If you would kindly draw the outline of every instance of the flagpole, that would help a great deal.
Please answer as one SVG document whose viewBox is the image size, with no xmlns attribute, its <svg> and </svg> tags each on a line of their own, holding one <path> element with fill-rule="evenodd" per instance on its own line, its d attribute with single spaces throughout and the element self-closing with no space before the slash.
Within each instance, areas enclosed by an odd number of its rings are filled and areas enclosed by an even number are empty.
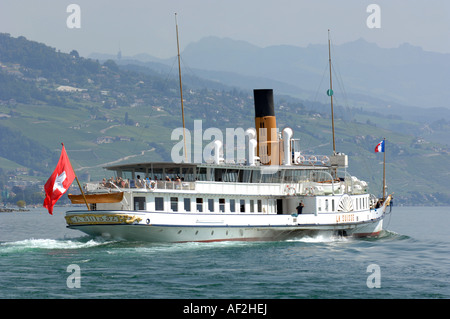
<svg viewBox="0 0 450 319">
<path fill-rule="evenodd" d="M 84 193 L 81 186 L 79 181 L 76 175 L 75 174 L 75 178 L 82 194 L 82 196 L 85 202 L 87 209 L 90 210 L 90 208 L 88 204 Z"/>
<path fill-rule="evenodd" d="M 383 168 L 383 177 L 382 194 L 382 198 L 383 202 L 385 200 L 386 182 L 385 172 L 386 158 L 386 147 L 385 138 L 383 138 L 383 144 L 384 148 L 383 155 L 384 153 Z"/>
<path fill-rule="evenodd" d="M 74 171 L 75 178 L 79 187 L 80 190 L 85 203 L 88 210 L 90 210 L 89 203 L 88 205 L 87 200 L 85 196 L 84 192 L 78 179 L 74 170 L 73 169 L 73 168 L 71 164 L 70 159 L 68 159 L 69 162 L 72 168 L 73 173 Z M 64 143 L 61 143 L 63 147 L 64 147 Z"/>
</svg>

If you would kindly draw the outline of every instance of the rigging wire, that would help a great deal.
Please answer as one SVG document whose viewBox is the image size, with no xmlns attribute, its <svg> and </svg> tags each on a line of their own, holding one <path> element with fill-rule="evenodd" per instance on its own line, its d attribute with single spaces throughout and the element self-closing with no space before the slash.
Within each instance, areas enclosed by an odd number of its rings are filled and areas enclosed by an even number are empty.
<svg viewBox="0 0 450 319">
<path fill-rule="evenodd" d="M 314 102 L 318 101 L 317 100 L 317 96 L 319 91 L 321 87 L 326 73 L 329 66 L 329 64 L 327 63 L 324 69 L 321 80 L 319 84 L 319 86 L 316 91 L 313 101 Z"/>
<path fill-rule="evenodd" d="M 320 81 L 319 86 L 318 86 L 313 99 L 312 102 L 314 104 L 319 102 L 317 98 L 320 90 L 321 90 L 325 75 L 329 66 L 328 61 L 326 64 Z M 305 149 L 307 149 L 311 147 L 312 141 L 313 136 L 311 134 L 307 134 L 308 138 L 306 141 L 306 138 L 303 144 Z M 310 111 L 314 111 L 313 105 L 311 105 L 311 107 Z"/>
<path fill-rule="evenodd" d="M 163 82 L 162 87 L 163 90 L 167 88 L 168 86 L 168 84 L 172 74 L 172 72 L 176 63 L 176 56 L 173 60 L 171 67 L 165 78 Z M 145 142 L 143 138 L 142 137 L 144 129 L 142 128 L 138 130 L 138 135 L 136 141 L 141 142 Z M 144 128 L 148 125 L 150 120 L 151 116 L 152 115 L 148 114 L 147 119 L 144 125 Z M 138 146 L 135 144 L 134 148 L 132 153 L 134 154 L 136 151 Z M 148 113 L 150 113 L 151 109 L 150 109 Z M 146 150 L 143 150 L 144 154 Z"/>
<path fill-rule="evenodd" d="M 162 83 L 162 88 L 163 90 L 167 88 L 168 86 L 169 81 L 172 76 L 172 72 L 177 60 L 174 56 L 172 64 L 169 71 L 166 75 L 165 79 Z M 143 129 L 142 128 L 138 130 L 138 136 L 135 140 L 139 142 L 144 142 L 144 141 L 142 137 L 143 133 Z M 144 128 L 148 125 L 151 117 L 149 113 L 149 115 L 145 123 Z M 137 144 L 135 144 L 132 153 L 135 154 L 137 149 Z M 103 171 L 104 175 L 103 176 L 108 179 L 108 175 L 105 175 L 109 172 L 107 171 Z M 142 150 L 144 153 L 149 150 Z"/>
<path fill-rule="evenodd" d="M 339 62 L 338 58 L 333 55 L 334 61 L 332 64 L 332 68 L 333 72 L 336 76 L 336 81 L 342 93 L 344 104 L 347 110 L 350 110 L 347 94 L 345 88 L 344 83 L 341 72 L 339 70 Z M 368 160 L 365 156 L 361 156 L 364 168 L 367 172 L 374 173 L 373 166 L 369 165 Z M 353 132 L 353 136 L 363 136 L 358 128 L 358 124 L 356 122 L 355 125 L 349 125 L 349 127 Z M 342 107 L 338 109 L 340 109 L 341 113 L 341 117 L 344 123 L 346 122 L 349 123 L 346 119 L 344 112 Z M 361 146 L 356 144 L 359 149 L 363 151 L 368 151 Z M 335 50 L 334 44 L 331 41 L 331 46 L 334 52 Z M 335 66 L 336 64 L 336 70 Z M 336 96 L 335 99 L 336 101 Z"/>
</svg>

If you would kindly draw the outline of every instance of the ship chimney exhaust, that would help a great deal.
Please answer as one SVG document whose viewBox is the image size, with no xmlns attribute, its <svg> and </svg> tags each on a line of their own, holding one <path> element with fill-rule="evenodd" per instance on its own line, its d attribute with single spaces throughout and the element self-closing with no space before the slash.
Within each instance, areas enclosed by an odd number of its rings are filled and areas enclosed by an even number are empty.
<svg viewBox="0 0 450 319">
<path fill-rule="evenodd" d="M 257 150 L 257 155 L 260 159 L 262 164 L 271 165 L 279 165 L 279 152 L 278 135 L 274 108 L 273 89 L 255 89 L 254 92 L 255 116 L 255 126 L 257 133 L 257 141 L 258 145 Z"/>
</svg>

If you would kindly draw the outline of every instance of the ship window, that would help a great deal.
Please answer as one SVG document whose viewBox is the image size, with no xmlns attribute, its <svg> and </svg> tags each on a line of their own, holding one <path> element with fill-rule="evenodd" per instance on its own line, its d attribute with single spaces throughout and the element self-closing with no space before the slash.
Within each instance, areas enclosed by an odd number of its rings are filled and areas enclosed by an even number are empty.
<svg viewBox="0 0 450 319">
<path fill-rule="evenodd" d="M 193 168 L 191 167 L 183 167 L 181 170 L 182 177 L 184 177 L 184 181 L 195 181 Z"/>
<path fill-rule="evenodd" d="M 224 180 L 222 181 L 229 182 L 237 182 L 238 178 L 238 170 L 234 169 L 227 169 L 225 174 L 223 176 Z"/>
<path fill-rule="evenodd" d="M 171 206 L 171 210 L 174 212 L 177 212 L 178 210 L 178 197 L 170 197 Z"/>
<path fill-rule="evenodd" d="M 283 181 L 283 177 L 285 173 L 285 170 L 279 170 L 274 174 L 273 175 L 272 182 L 277 183 L 282 183 Z"/>
<path fill-rule="evenodd" d="M 261 175 L 261 174 L 260 170 L 254 170 L 252 176 L 252 183 L 260 183 Z"/>
<path fill-rule="evenodd" d="M 206 177 L 207 171 L 205 167 L 198 167 L 197 170 L 197 176 L 196 174 L 197 180 L 202 181 L 206 181 L 207 179 Z"/>
<path fill-rule="evenodd" d="M 215 181 L 222 182 L 223 180 L 223 175 L 225 174 L 225 170 L 223 169 L 216 168 L 214 171 Z"/>
<path fill-rule="evenodd" d="M 240 203 L 240 212 L 245 212 L 245 200 L 242 200 L 241 198 Z"/>
<path fill-rule="evenodd" d="M 163 169 L 161 168 L 155 168 L 152 170 L 153 178 L 156 180 L 162 180 L 166 177 L 163 174 Z"/>
<path fill-rule="evenodd" d="M 155 197 L 155 210 L 159 211 L 163 211 L 164 209 L 164 198 L 162 197 Z"/>
<path fill-rule="evenodd" d="M 184 198 L 184 209 L 186 212 L 190 212 L 191 210 L 191 206 L 190 208 L 191 203 L 190 198 Z"/>
<path fill-rule="evenodd" d="M 123 179 L 127 179 L 129 180 L 133 179 L 133 177 L 132 172 L 128 171 L 123 171 L 122 173 L 122 177 Z"/>
<path fill-rule="evenodd" d="M 328 203 L 328 199 L 325 199 L 325 211 L 328 211 L 329 209 Z"/>
<path fill-rule="evenodd" d="M 261 182 L 264 183 L 270 183 L 272 182 L 273 174 L 269 173 L 265 173 L 267 174 L 262 174 L 261 178 Z"/>
<path fill-rule="evenodd" d="M 254 211 L 254 200 L 250 200 L 250 212 L 253 213 Z"/>
<path fill-rule="evenodd" d="M 207 180 L 210 181 L 215 181 L 215 169 L 213 168 L 208 168 L 207 171 Z"/>
<path fill-rule="evenodd" d="M 234 199 L 230 199 L 230 212 L 235 212 L 235 201 Z"/>
<path fill-rule="evenodd" d="M 208 199 L 208 208 L 209 212 L 214 212 L 214 199 Z"/>
<path fill-rule="evenodd" d="M 203 212 L 203 199 L 201 198 L 196 198 L 197 213 L 198 212 Z"/>
<path fill-rule="evenodd" d="M 167 167 L 169 168 L 165 168 L 165 174 L 164 178 L 168 177 L 171 179 L 169 180 L 175 181 L 179 175 L 180 173 L 180 171 L 178 167 Z"/>
<path fill-rule="evenodd" d="M 273 199 L 272 199 L 270 200 L 269 200 L 268 211 L 269 213 L 273 213 L 275 212 L 276 214 L 277 210 L 276 212 L 277 206 L 277 200 Z"/>
<path fill-rule="evenodd" d="M 335 200 L 333 199 L 331 200 L 332 206 L 332 211 L 336 210 L 335 209 Z"/>
<path fill-rule="evenodd" d="M 251 181 L 251 175 L 252 171 L 250 170 L 243 170 L 243 177 L 242 182 L 246 183 L 250 183 Z"/>
<path fill-rule="evenodd" d="M 220 198 L 219 201 L 219 212 L 225 212 L 225 200 L 224 198 Z"/>
<path fill-rule="evenodd" d="M 262 212 L 262 200 L 257 200 L 257 208 L 258 212 Z"/>
<path fill-rule="evenodd" d="M 144 210 L 145 208 L 145 197 L 134 197 L 134 210 Z"/>
<path fill-rule="evenodd" d="M 293 178 L 294 171 L 292 170 L 286 170 L 285 174 L 284 175 L 284 182 L 287 183 L 294 182 L 294 176 Z"/>
</svg>

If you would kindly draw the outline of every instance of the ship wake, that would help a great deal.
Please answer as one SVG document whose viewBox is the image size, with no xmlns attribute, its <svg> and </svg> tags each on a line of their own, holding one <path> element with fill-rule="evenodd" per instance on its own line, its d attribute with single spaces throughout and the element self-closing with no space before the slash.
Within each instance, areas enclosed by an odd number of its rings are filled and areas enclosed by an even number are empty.
<svg viewBox="0 0 450 319">
<path fill-rule="evenodd" d="M 17 241 L 9 242 L 4 242 L 0 243 L 0 253 L 21 252 L 30 252 L 38 250 L 72 250 L 96 247 L 101 246 L 107 245 L 111 244 L 111 241 L 106 241 L 100 238 L 84 237 L 79 238 L 63 239 L 34 239 L 34 238 Z"/>
</svg>

